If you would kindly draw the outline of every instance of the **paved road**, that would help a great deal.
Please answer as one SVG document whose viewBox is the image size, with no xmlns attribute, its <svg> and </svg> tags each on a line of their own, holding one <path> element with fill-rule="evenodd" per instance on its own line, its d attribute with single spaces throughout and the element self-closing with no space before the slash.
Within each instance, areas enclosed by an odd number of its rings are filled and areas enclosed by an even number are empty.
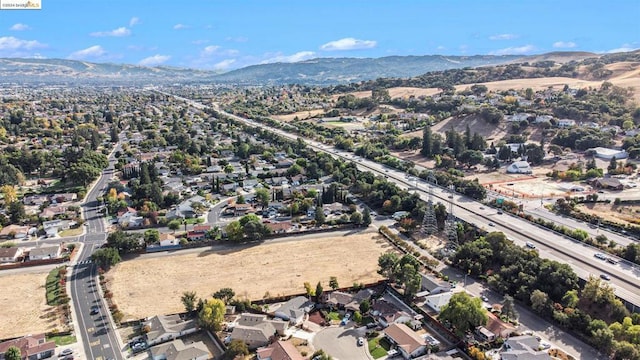
<svg viewBox="0 0 640 360">
<path fill-rule="evenodd" d="M 72 267 L 70 282 L 71 293 L 70 295 L 80 332 L 77 336 L 81 339 L 86 358 L 95 360 L 118 359 L 123 359 L 116 333 L 107 307 L 98 288 L 97 279 L 97 267 L 93 264 L 77 264 Z M 94 250 L 100 247 L 106 240 L 106 234 L 104 220 L 97 212 L 97 197 L 103 193 L 113 174 L 113 167 L 115 163 L 115 152 L 121 148 L 118 142 L 109 158 L 109 165 L 88 193 L 82 206 L 83 214 L 86 221 L 86 233 L 73 240 L 84 243 L 83 249 L 77 258 L 76 262 L 83 262 L 89 259 Z M 100 308 L 100 313 L 94 316 L 90 315 L 90 307 L 97 304 Z"/>
<path fill-rule="evenodd" d="M 360 346 L 357 345 L 357 337 L 364 336 L 364 332 L 352 327 L 336 326 L 332 326 L 324 329 L 317 333 L 311 341 L 315 349 L 321 349 L 337 360 L 370 360 L 371 358 L 368 353 L 367 344 Z"/>
<path fill-rule="evenodd" d="M 587 279 L 592 275 L 597 276 L 606 273 L 610 275 L 617 296 L 640 307 L 640 268 L 621 263 L 614 265 L 601 261 L 594 261 L 593 255 L 598 251 L 594 248 L 589 248 L 582 244 L 567 239 L 552 232 L 547 229 L 535 226 L 527 221 L 517 217 L 506 215 L 498 217 L 493 213 L 487 213 L 484 205 L 467 197 L 456 195 L 453 200 L 453 207 L 455 216 L 484 228 L 494 228 L 505 233 L 518 244 L 523 245 L 527 240 L 538 244 L 540 255 L 551 259 L 570 264 L 579 277 Z M 304 140 L 306 144 L 316 149 L 344 159 L 351 159 L 361 169 L 372 171 L 385 176 L 402 188 L 415 189 L 423 200 L 427 200 L 429 196 L 429 185 L 421 181 L 408 181 L 405 173 L 365 159 L 355 159 L 352 153 L 340 150 L 313 140 L 306 139 L 294 134 L 272 128 L 261 123 L 222 111 L 216 104 L 212 104 L 213 109 L 240 122 L 267 130 L 293 140 L 300 139 Z M 449 202 L 447 190 L 434 186 L 432 191 L 435 201 Z M 170 94 L 164 93 L 184 101 L 199 109 L 208 107 L 192 100 Z M 490 222 L 496 223 L 496 227 L 489 227 Z"/>
</svg>

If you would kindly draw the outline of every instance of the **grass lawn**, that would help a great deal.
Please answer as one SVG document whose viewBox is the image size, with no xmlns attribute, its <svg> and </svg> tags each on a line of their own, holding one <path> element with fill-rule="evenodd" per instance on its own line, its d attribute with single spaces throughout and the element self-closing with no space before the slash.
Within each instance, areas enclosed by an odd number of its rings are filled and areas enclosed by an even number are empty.
<svg viewBox="0 0 640 360">
<path fill-rule="evenodd" d="M 342 319 L 341 318 L 338 312 L 329 312 L 327 315 L 328 320 L 334 320 L 338 321 Z"/>
<path fill-rule="evenodd" d="M 48 275 L 46 281 L 46 299 L 48 305 L 57 305 L 58 294 L 60 290 L 58 277 L 59 273 L 59 268 L 54 268 Z"/>
<path fill-rule="evenodd" d="M 368 343 L 368 348 L 371 355 L 374 359 L 377 359 L 386 356 L 388 351 L 390 350 L 390 346 L 389 342 L 385 339 L 381 337 L 377 337 L 369 340 Z"/>
<path fill-rule="evenodd" d="M 77 228 L 64 230 L 59 233 L 59 236 L 62 237 L 78 236 L 81 235 L 83 230 L 81 226 Z"/>
<path fill-rule="evenodd" d="M 199 217 L 197 218 L 184 219 L 184 223 L 189 224 L 199 224 L 204 222 L 204 219 Z"/>
<path fill-rule="evenodd" d="M 75 336 L 71 335 L 59 335 L 55 336 L 47 337 L 46 341 L 53 341 L 55 342 L 57 346 L 62 346 L 71 344 L 77 342 L 77 340 Z"/>
</svg>

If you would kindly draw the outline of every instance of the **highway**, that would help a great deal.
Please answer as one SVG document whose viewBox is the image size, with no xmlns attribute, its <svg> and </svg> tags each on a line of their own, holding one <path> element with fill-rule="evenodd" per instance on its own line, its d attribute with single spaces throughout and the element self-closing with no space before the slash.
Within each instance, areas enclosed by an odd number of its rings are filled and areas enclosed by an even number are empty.
<svg viewBox="0 0 640 360">
<path fill-rule="evenodd" d="M 453 199 L 453 212 L 456 217 L 490 231 L 494 229 L 503 232 L 517 244 L 523 245 L 528 241 L 537 245 L 540 256 L 561 262 L 569 264 L 580 278 L 587 279 L 592 275 L 598 277 L 602 274 L 607 274 L 612 278 L 610 282 L 618 297 L 636 306 L 640 306 L 640 268 L 632 266 L 627 263 L 610 264 L 594 257 L 598 250 L 535 225 L 523 219 L 505 214 L 500 215 L 494 210 L 488 209 L 481 203 L 456 194 Z M 338 150 L 330 146 L 289 133 L 221 110 L 217 105 L 213 104 L 213 109 L 224 115 L 251 126 L 262 128 L 292 140 L 301 139 L 309 146 L 315 149 L 355 162 L 359 168 L 387 176 L 391 181 L 404 188 L 413 188 L 424 201 L 428 199 L 430 185 L 422 181 L 410 181 L 405 178 L 405 173 L 368 160 L 354 157 L 351 153 Z M 449 191 L 432 185 L 434 201 L 449 202 Z M 206 109 L 206 105 L 181 97 L 165 93 L 165 95 L 173 96 L 199 109 Z M 493 222 L 494 226 L 488 224 Z"/>
<path fill-rule="evenodd" d="M 106 232 L 103 219 L 96 209 L 97 199 L 104 191 L 113 174 L 115 161 L 115 152 L 120 149 L 120 142 L 114 148 L 109 157 L 109 164 L 86 196 L 84 204 L 81 206 L 86 224 L 86 232 L 75 240 L 83 243 L 83 248 L 77 259 L 70 276 L 71 300 L 80 332 L 77 336 L 81 339 L 86 357 L 93 360 L 124 359 L 115 332 L 115 328 L 106 303 L 100 294 L 97 270 L 97 266 L 92 263 L 86 263 L 95 249 L 99 248 L 106 240 Z M 99 314 L 91 315 L 91 309 L 95 305 L 99 307 Z"/>
</svg>

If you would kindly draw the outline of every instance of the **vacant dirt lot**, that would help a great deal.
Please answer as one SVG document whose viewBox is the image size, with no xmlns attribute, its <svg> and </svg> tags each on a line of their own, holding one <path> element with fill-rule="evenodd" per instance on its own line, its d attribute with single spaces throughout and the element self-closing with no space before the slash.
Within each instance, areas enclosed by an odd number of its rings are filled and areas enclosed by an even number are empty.
<svg viewBox="0 0 640 360">
<path fill-rule="evenodd" d="M 51 331 L 56 328 L 57 322 L 54 312 L 54 308 L 46 305 L 45 298 L 45 291 L 44 286 L 46 281 L 47 273 L 22 274 L 0 275 L 0 309 L 4 309 L 0 312 L 0 338 L 6 338 Z"/>
<path fill-rule="evenodd" d="M 125 319 L 141 318 L 157 314 L 166 314 L 184 311 L 180 298 L 184 291 L 194 291 L 201 297 L 208 297 L 217 290 L 224 287 L 232 287 L 238 296 L 253 299 L 262 299 L 267 291 L 271 296 L 300 293 L 304 291 L 303 282 L 309 282 L 314 286 L 320 280 L 327 289 L 330 276 L 336 276 L 341 285 L 349 285 L 355 282 L 370 283 L 382 278 L 376 273 L 378 256 L 392 248 L 378 233 L 370 232 L 352 235 L 295 241 L 295 237 L 287 241 L 219 252 L 205 251 L 181 255 L 156 257 L 127 261 L 117 265 L 109 274 L 111 281 L 109 285 L 114 294 L 114 301 L 125 314 Z"/>
<path fill-rule="evenodd" d="M 638 225 L 640 222 L 640 205 L 618 205 L 602 203 L 590 204 L 583 204 L 576 206 L 579 210 L 585 213 L 599 216 L 606 220 L 627 225 Z"/>
<path fill-rule="evenodd" d="M 316 110 L 302 111 L 285 115 L 272 115 L 271 117 L 277 120 L 288 122 L 293 120 L 296 116 L 301 120 L 307 119 L 317 115 L 319 114 L 323 114 L 325 111 L 321 109 L 314 109 Z"/>
</svg>

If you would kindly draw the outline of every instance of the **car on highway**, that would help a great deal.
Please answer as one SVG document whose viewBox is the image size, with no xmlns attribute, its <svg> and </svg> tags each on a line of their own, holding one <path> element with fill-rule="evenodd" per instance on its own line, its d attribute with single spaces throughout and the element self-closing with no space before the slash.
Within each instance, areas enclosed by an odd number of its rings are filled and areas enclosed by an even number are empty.
<svg viewBox="0 0 640 360">
<path fill-rule="evenodd" d="M 603 254 L 601 253 L 598 253 L 594 254 L 595 257 L 602 260 L 606 260 L 608 258 Z"/>
<path fill-rule="evenodd" d="M 611 277 L 607 274 L 602 273 L 601 275 L 600 273 L 600 278 L 604 280 L 609 281 L 611 280 Z"/>
<path fill-rule="evenodd" d="M 483 302 L 487 302 L 488 304 L 489 300 L 486 296 L 481 296 L 481 299 Z"/>
<path fill-rule="evenodd" d="M 530 242 L 526 242 L 526 247 L 533 249 L 537 248 L 536 247 L 535 244 L 534 244 Z"/>
<path fill-rule="evenodd" d="M 494 226 L 496 225 L 492 222 L 489 222 L 488 225 L 493 227 Z"/>
<path fill-rule="evenodd" d="M 609 263 L 613 264 L 617 264 L 619 262 L 616 259 L 609 257 L 605 260 Z"/>
<path fill-rule="evenodd" d="M 502 210 L 498 210 L 497 213 L 498 214 L 503 214 L 503 211 Z"/>
</svg>

